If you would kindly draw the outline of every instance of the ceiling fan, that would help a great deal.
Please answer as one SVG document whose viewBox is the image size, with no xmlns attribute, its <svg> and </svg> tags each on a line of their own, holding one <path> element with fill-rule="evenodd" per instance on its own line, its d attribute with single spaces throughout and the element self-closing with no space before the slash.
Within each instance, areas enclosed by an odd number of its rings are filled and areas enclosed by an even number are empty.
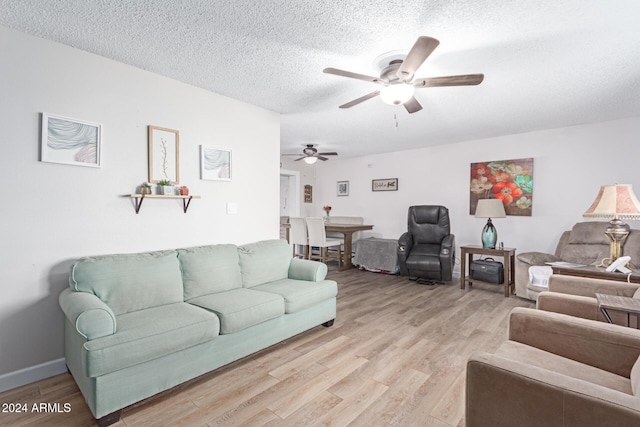
<svg viewBox="0 0 640 427">
<path fill-rule="evenodd" d="M 379 77 L 374 77 L 333 68 L 324 68 L 324 73 L 373 82 L 384 87 L 340 106 L 339 108 L 349 108 L 379 95 L 385 103 L 393 105 L 403 104 L 408 113 L 414 113 L 422 109 L 421 105 L 413 95 L 415 88 L 450 86 L 479 85 L 484 79 L 484 74 L 472 74 L 413 79 L 414 74 L 439 44 L 438 40 L 425 36 L 420 36 L 404 59 L 397 56 L 391 58 L 382 70 Z"/>
<path fill-rule="evenodd" d="M 301 156 L 294 161 L 304 160 L 305 163 L 310 164 L 314 164 L 318 159 L 324 161 L 329 159 L 323 156 L 329 156 L 338 155 L 338 152 L 330 152 L 318 153 L 318 150 L 314 146 L 314 144 L 306 144 L 305 148 L 302 150 L 302 154 L 282 154 L 285 156 Z"/>
</svg>

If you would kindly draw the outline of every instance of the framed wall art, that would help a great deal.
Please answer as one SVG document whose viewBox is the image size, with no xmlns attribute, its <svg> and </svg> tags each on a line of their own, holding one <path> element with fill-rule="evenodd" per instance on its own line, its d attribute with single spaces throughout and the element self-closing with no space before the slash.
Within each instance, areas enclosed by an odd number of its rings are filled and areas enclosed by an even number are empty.
<svg viewBox="0 0 640 427">
<path fill-rule="evenodd" d="M 338 181 L 337 184 L 337 196 L 348 196 L 349 194 L 349 181 Z"/>
<path fill-rule="evenodd" d="M 205 180 L 224 181 L 231 181 L 232 163 L 232 154 L 231 150 L 201 145 L 200 147 L 201 157 L 201 179 Z"/>
<path fill-rule="evenodd" d="M 41 148 L 40 161 L 80 166 L 101 167 L 101 125 L 96 123 L 54 115 L 42 112 Z"/>
<path fill-rule="evenodd" d="M 480 199 L 496 198 L 502 200 L 507 215 L 524 216 L 531 216 L 533 204 L 533 172 L 534 158 L 524 158 L 523 159 L 503 160 L 471 163 L 470 182 L 470 214 L 475 214 L 477 204 Z"/>
<path fill-rule="evenodd" d="M 158 183 L 161 181 L 168 181 L 172 184 L 179 184 L 179 131 L 155 126 L 148 126 L 149 173 L 149 182 L 154 183 Z"/>
<path fill-rule="evenodd" d="M 305 186 L 304 184 L 304 203 L 312 203 L 313 201 L 313 189 L 311 185 L 306 184 Z"/>
<path fill-rule="evenodd" d="M 381 191 L 398 191 L 398 178 L 392 178 L 390 179 L 376 179 L 372 180 L 372 191 L 376 192 Z"/>
</svg>

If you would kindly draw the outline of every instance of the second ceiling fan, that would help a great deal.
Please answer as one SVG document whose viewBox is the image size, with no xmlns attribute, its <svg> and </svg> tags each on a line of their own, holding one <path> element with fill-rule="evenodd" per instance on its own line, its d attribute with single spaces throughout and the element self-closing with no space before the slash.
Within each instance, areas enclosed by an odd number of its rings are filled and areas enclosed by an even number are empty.
<svg viewBox="0 0 640 427">
<path fill-rule="evenodd" d="M 425 36 L 420 36 L 404 59 L 392 59 L 381 72 L 379 77 L 374 77 L 333 68 L 325 68 L 322 72 L 367 81 L 384 86 L 379 90 L 375 91 L 340 106 L 340 108 L 349 108 L 379 95 L 386 104 L 402 104 L 410 114 L 422 109 L 421 105 L 413 95 L 414 89 L 419 88 L 449 86 L 479 85 L 484 79 L 484 74 L 472 74 L 413 79 L 416 71 L 424 62 L 439 44 L 438 40 Z"/>
</svg>

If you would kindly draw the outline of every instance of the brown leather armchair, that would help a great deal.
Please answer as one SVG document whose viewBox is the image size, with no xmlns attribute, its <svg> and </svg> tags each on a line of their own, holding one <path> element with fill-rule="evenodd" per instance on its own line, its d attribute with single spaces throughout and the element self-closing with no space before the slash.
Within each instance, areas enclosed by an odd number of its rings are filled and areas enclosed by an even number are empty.
<svg viewBox="0 0 640 427">
<path fill-rule="evenodd" d="M 495 353 L 474 353 L 467 362 L 465 422 L 467 427 L 504 426 L 534 427 L 543 426 L 579 427 L 586 426 L 640 426 L 640 330 L 534 309 L 518 307 L 512 310 L 509 320 L 508 340 L 502 343 Z"/>
</svg>

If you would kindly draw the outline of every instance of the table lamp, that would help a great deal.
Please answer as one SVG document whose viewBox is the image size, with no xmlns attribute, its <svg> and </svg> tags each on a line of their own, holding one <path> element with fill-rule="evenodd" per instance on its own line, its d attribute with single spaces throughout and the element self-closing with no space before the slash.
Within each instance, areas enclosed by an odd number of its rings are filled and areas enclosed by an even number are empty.
<svg viewBox="0 0 640 427">
<path fill-rule="evenodd" d="M 502 218 L 506 217 L 504 206 L 502 200 L 496 199 L 479 199 L 477 205 L 475 215 L 476 218 L 488 218 L 488 220 L 482 231 L 481 237 L 483 246 L 486 249 L 494 249 L 497 242 L 497 231 L 495 227 L 492 223 L 491 218 Z"/>
<path fill-rule="evenodd" d="M 640 220 L 640 202 L 634 193 L 631 184 L 617 184 L 613 185 L 602 185 L 595 200 L 583 215 L 583 217 L 590 218 L 606 218 L 611 219 L 609 227 L 604 231 L 611 241 L 610 252 L 610 263 L 614 261 L 622 255 L 622 248 L 631 228 L 620 220 L 623 219 Z"/>
</svg>

